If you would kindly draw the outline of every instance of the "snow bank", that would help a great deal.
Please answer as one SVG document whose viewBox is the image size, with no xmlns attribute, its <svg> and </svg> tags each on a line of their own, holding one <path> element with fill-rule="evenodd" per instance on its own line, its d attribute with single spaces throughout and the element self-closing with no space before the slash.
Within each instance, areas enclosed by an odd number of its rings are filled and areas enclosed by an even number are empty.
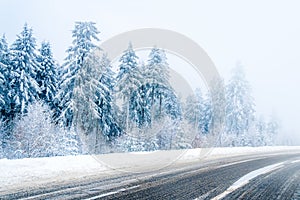
<svg viewBox="0 0 300 200">
<path fill-rule="evenodd" d="M 265 154 L 269 153 L 284 152 L 291 152 L 300 151 L 300 146 L 265 146 L 263 147 L 234 147 L 208 148 L 202 149 L 204 148 L 191 149 L 187 150 L 180 159 L 180 161 L 189 161 L 187 160 L 193 161 L 196 159 L 213 159 L 227 157 L 243 155 L 255 154 L 259 154 L 263 153 Z"/>
<path fill-rule="evenodd" d="M 50 182 L 54 182 L 58 180 L 70 180 L 76 178 L 80 178 L 91 174 L 100 173 L 108 169 L 102 165 L 98 162 L 91 156 L 83 156 L 71 156 L 43 158 L 29 158 L 13 160 L 3 159 L 0 160 L 0 194 L 4 191 L 20 187 L 26 188 L 27 187 L 32 187 L 39 184 Z"/>
<path fill-rule="evenodd" d="M 120 173 L 129 169 L 133 170 L 139 170 L 144 169 L 145 171 L 156 170 L 165 166 L 179 162 L 197 162 L 202 159 L 214 159 L 233 156 L 253 154 L 284 152 L 300 152 L 300 147 L 235 147 L 233 148 L 217 148 L 195 149 L 185 150 L 159 151 L 143 153 L 129 153 L 109 154 L 94 156 L 83 155 L 79 156 L 52 157 L 50 158 L 30 158 L 15 160 L 10 160 L 4 159 L 0 160 L 0 195 L 14 190 L 21 189 L 59 182 L 63 182 L 81 179 L 88 179 L 92 177 L 96 178 L 98 177 L 110 175 L 116 173 Z M 172 160 L 171 158 L 177 158 Z M 150 166 L 152 168 L 146 168 Z"/>
</svg>

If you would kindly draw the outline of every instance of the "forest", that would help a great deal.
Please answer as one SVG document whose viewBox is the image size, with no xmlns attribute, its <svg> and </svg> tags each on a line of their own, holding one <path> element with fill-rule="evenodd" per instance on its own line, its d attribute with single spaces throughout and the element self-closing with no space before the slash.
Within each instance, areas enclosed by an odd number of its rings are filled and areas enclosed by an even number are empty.
<svg viewBox="0 0 300 200">
<path fill-rule="evenodd" d="M 51 44 L 47 41 L 37 44 L 32 28 L 26 23 L 13 43 L 9 45 L 4 34 L 0 40 L 0 107 L 1 111 L 0 132 L 0 158 L 7 158 L 11 159 L 33 157 L 45 157 L 84 154 L 180 149 L 219 146 L 263 146 L 276 144 L 275 138 L 280 129 L 278 119 L 273 116 L 258 116 L 255 106 L 255 100 L 252 95 L 250 83 L 247 81 L 243 66 L 239 64 L 233 68 L 230 80 L 218 79 L 214 80 L 212 89 L 204 93 L 199 88 L 186 98 L 180 97 L 170 83 L 170 67 L 168 63 L 167 54 L 164 50 L 158 47 L 153 47 L 148 53 L 148 57 L 145 61 L 140 59 L 134 49 L 134 44 L 128 43 L 128 47 L 119 58 L 117 65 L 118 70 L 114 70 L 112 64 L 107 55 L 99 46 L 99 31 L 94 22 L 76 22 L 73 30 L 70 36 L 73 40 L 66 52 L 65 61 L 60 65 L 53 56 Z M 222 96 L 226 98 L 217 98 Z"/>
</svg>

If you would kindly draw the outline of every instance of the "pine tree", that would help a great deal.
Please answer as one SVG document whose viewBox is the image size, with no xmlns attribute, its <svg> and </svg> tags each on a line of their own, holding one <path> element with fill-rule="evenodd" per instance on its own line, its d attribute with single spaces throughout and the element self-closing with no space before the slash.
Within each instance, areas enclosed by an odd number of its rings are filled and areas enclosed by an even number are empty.
<svg viewBox="0 0 300 200">
<path fill-rule="evenodd" d="M 150 86 L 150 95 L 149 93 L 152 103 L 153 105 L 155 96 L 158 92 L 156 91 L 159 86 L 170 87 L 169 82 L 169 66 L 167 62 L 167 58 L 165 52 L 161 49 L 154 47 L 151 51 L 149 55 L 148 63 L 145 74 L 147 84 L 148 82 Z"/>
<path fill-rule="evenodd" d="M 103 134 L 108 138 L 110 139 L 112 137 L 117 136 L 121 134 L 121 130 L 116 119 L 116 114 L 114 108 L 116 107 L 114 103 L 113 93 L 113 89 L 115 84 L 114 72 L 112 71 L 112 67 L 110 63 L 110 60 L 108 59 L 106 54 L 104 54 L 101 59 L 100 67 L 101 71 L 100 77 L 99 80 L 100 86 L 99 84 L 99 89 L 96 90 L 96 103 L 98 107 L 99 119 L 99 121 L 102 133 Z"/>
<path fill-rule="evenodd" d="M 73 123 L 76 131 L 80 131 L 86 134 L 92 132 L 93 128 L 97 126 L 97 121 L 99 118 L 98 107 L 96 103 L 96 94 L 97 90 L 100 90 L 100 84 L 99 80 L 100 72 L 100 58 L 94 54 L 89 54 L 85 59 L 81 67 L 76 74 L 73 92 L 74 112 L 74 119 Z"/>
<path fill-rule="evenodd" d="M 7 41 L 5 35 L 3 35 L 1 39 L 0 37 L 0 107 L 1 117 L 5 119 L 6 117 L 7 107 L 6 107 L 8 104 L 8 96 L 9 82 L 8 78 L 9 62 L 9 54 Z"/>
<path fill-rule="evenodd" d="M 247 133 L 251 124 L 254 120 L 254 111 L 255 113 L 254 105 L 254 101 L 251 95 L 250 85 L 249 84 L 245 77 L 244 71 L 239 64 L 234 70 L 233 75 L 228 84 L 226 90 L 226 125 L 227 133 L 236 134 L 237 136 Z"/>
<path fill-rule="evenodd" d="M 224 80 L 221 78 L 214 78 L 211 83 L 211 87 L 209 92 L 209 98 L 211 105 L 212 116 L 211 129 L 210 131 L 214 136 L 221 136 L 222 133 L 223 135 L 224 129 L 226 115 L 225 112 L 226 103 L 225 96 L 225 91 Z M 219 143 L 221 142 L 219 137 Z"/>
<path fill-rule="evenodd" d="M 5 138 L 7 134 L 6 135 L 5 125 L 3 121 L 1 119 L 0 122 L 0 159 L 4 158 L 6 155 L 5 156 L 6 152 L 5 150 L 6 146 L 6 143 Z"/>
<path fill-rule="evenodd" d="M 133 94 L 130 99 L 130 119 L 134 121 L 139 128 L 145 128 L 151 125 L 151 101 L 148 94 L 149 86 L 145 80 L 146 76 L 145 72 L 147 71 L 145 66 L 144 63 L 141 63 L 139 68 L 140 68 L 142 78 L 141 81 L 141 85 L 137 90 L 133 92 Z"/>
<path fill-rule="evenodd" d="M 159 110 L 159 117 L 164 115 L 168 115 L 171 119 L 176 120 L 180 120 L 182 117 L 182 112 L 180 102 L 173 88 L 162 87 L 158 89 L 159 93 L 159 106 L 163 107 L 160 109 Z"/>
<path fill-rule="evenodd" d="M 50 106 L 51 109 L 55 108 L 54 107 L 54 98 L 56 94 L 57 86 L 57 66 L 53 58 L 51 47 L 49 42 L 43 42 L 40 49 L 39 50 L 40 55 L 38 56 L 37 60 L 39 63 L 40 67 L 40 71 L 38 71 L 37 76 L 37 81 L 41 90 L 40 95 L 40 99 Z"/>
<path fill-rule="evenodd" d="M 7 142 L 9 138 L 10 132 L 8 129 L 8 123 L 7 123 L 10 118 L 9 114 L 10 112 L 10 106 L 9 108 L 10 102 L 9 93 L 10 89 L 9 80 L 9 72 L 10 68 L 9 51 L 7 41 L 5 36 L 4 34 L 0 40 L 0 153 L 0 157 L 2 157 L 6 156 L 5 150 L 7 145 Z"/>
<path fill-rule="evenodd" d="M 99 41 L 97 35 L 99 32 L 95 26 L 95 23 L 91 22 L 76 22 L 74 30 L 72 32 L 73 41 L 71 46 L 66 51 L 68 54 L 63 65 L 63 71 L 61 77 L 61 81 L 59 85 L 60 88 L 58 93 L 57 98 L 59 102 L 59 106 L 61 110 L 59 115 L 58 120 L 63 122 L 66 127 L 71 127 L 75 116 L 80 114 L 78 111 L 77 106 L 83 102 L 80 102 L 82 94 L 80 90 L 75 93 L 75 87 L 80 88 L 82 84 L 80 82 L 81 78 L 78 74 L 84 63 L 89 54 L 93 50 L 98 49 L 96 45 L 94 44 L 94 40 Z M 89 101 L 92 105 L 95 102 Z"/>
<path fill-rule="evenodd" d="M 260 116 L 258 120 L 256 122 L 255 126 L 255 130 L 256 134 L 255 137 L 252 142 L 255 143 L 252 145 L 257 146 L 263 146 L 267 144 L 266 138 L 267 134 L 267 126 L 263 116 Z"/>
<path fill-rule="evenodd" d="M 145 82 L 148 84 L 146 89 L 148 90 L 147 93 L 150 99 L 150 104 L 152 111 L 152 115 L 156 117 L 160 117 L 158 116 L 162 114 L 163 104 L 162 106 L 163 100 L 163 95 L 164 91 L 163 90 L 164 88 L 168 90 L 172 88 L 171 87 L 169 83 L 169 66 L 167 62 L 167 58 L 165 52 L 161 49 L 154 47 L 151 51 L 149 55 L 148 64 L 145 70 L 145 78 L 146 78 Z"/>
<path fill-rule="evenodd" d="M 123 120 L 123 125 L 125 129 L 129 129 L 129 122 L 130 112 L 135 112 L 136 107 L 134 107 L 130 106 L 130 100 L 133 95 L 134 92 L 142 85 L 141 80 L 141 73 L 137 63 L 138 58 L 135 53 L 135 52 L 132 47 L 132 44 L 130 43 L 127 50 L 125 50 L 119 61 L 120 62 L 118 76 L 117 74 L 116 80 L 116 84 L 115 89 L 118 94 L 118 97 L 122 99 L 123 101 L 123 116 L 127 117 Z"/>
<path fill-rule="evenodd" d="M 195 94 L 188 96 L 186 100 L 185 117 L 185 119 L 187 119 L 189 123 L 193 125 L 195 129 L 202 131 L 204 128 L 204 121 L 202 121 L 203 117 L 203 100 L 202 96 L 201 91 L 198 87 L 195 92 Z"/>
<path fill-rule="evenodd" d="M 152 119 L 157 119 L 162 118 L 166 115 L 168 115 L 173 119 L 181 117 L 181 109 L 180 104 L 176 95 L 173 89 L 169 83 L 169 66 L 167 62 L 167 58 L 164 50 L 154 47 L 151 51 L 149 55 L 148 64 L 146 68 L 145 77 L 145 81 L 147 84 L 146 90 L 147 98 L 150 102 L 149 101 L 151 111 L 151 115 Z"/>
<path fill-rule="evenodd" d="M 40 91 L 38 84 L 36 80 L 36 76 L 40 68 L 36 60 L 37 56 L 35 52 L 36 40 L 33 36 L 32 29 L 25 24 L 24 28 L 20 35 L 18 35 L 16 41 L 12 45 L 10 49 L 11 58 L 10 81 L 10 86 L 11 90 L 8 95 L 11 97 L 10 110 L 14 113 L 11 115 L 15 115 L 19 113 L 23 114 L 27 112 L 27 105 L 38 99 L 38 95 Z"/>
<path fill-rule="evenodd" d="M 207 134 L 211 132 L 212 131 L 213 115 L 213 110 L 211 101 L 210 97 L 208 97 L 204 99 L 202 111 L 203 112 L 201 120 L 201 132 L 205 134 Z"/>
<path fill-rule="evenodd" d="M 276 141 L 276 139 L 275 139 L 278 135 L 280 128 L 280 126 L 278 118 L 273 114 L 270 117 L 269 121 L 266 124 L 266 141 L 267 145 L 274 145 Z"/>
<path fill-rule="evenodd" d="M 271 135 L 276 136 L 279 132 L 280 125 L 279 122 L 278 118 L 274 115 L 276 114 L 272 114 L 267 124 L 267 132 Z"/>
</svg>

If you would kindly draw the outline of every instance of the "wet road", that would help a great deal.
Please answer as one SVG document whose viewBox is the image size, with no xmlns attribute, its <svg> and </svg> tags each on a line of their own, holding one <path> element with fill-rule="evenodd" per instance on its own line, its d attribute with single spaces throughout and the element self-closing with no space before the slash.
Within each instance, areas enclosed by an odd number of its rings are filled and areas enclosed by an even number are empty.
<svg viewBox="0 0 300 200">
<path fill-rule="evenodd" d="M 186 199 L 256 199 L 300 199 L 300 153 L 292 152 L 267 155 L 255 155 L 229 158 L 184 165 L 173 166 L 162 171 L 158 172 L 139 174 L 119 174 L 112 177 L 104 177 L 98 180 L 84 181 L 62 185 L 50 186 L 45 189 L 36 190 L 36 189 L 16 192 L 2 196 L 0 199 L 105 199 Z M 260 174 L 253 173 L 253 171 L 259 172 L 261 168 L 266 168 L 272 164 L 277 166 Z M 240 181 L 246 182 L 236 187 Z M 223 193 L 227 191 L 226 195 L 219 195 Z"/>
</svg>

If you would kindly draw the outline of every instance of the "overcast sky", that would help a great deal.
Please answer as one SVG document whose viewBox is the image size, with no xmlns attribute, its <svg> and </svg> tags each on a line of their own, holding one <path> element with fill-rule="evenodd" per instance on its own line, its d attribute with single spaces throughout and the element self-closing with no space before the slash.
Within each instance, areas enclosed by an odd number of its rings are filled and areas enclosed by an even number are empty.
<svg viewBox="0 0 300 200">
<path fill-rule="evenodd" d="M 149 1 L 143 0 L 124 0 L 96 1 L 86 0 L 82 1 L 66 0 L 28 0 L 24 1 L 14 0 L 0 0 L 0 33 L 5 33 L 9 42 L 13 42 L 22 29 L 25 22 L 31 26 L 38 41 L 49 40 L 52 45 L 55 58 L 61 63 L 65 55 L 65 50 L 71 43 L 71 32 L 75 21 L 93 21 L 97 23 L 97 27 L 101 32 L 99 36 L 102 41 L 122 32 L 145 27 L 169 29 L 184 34 L 199 44 L 208 54 L 212 59 L 222 76 L 228 79 L 231 69 L 235 66 L 237 61 L 241 61 L 246 70 L 247 77 L 251 84 L 256 101 L 258 113 L 268 116 L 273 112 L 281 119 L 285 134 L 294 134 L 299 137 L 300 124 L 298 121 L 300 117 L 300 96 L 299 92 L 300 82 L 299 72 L 300 62 L 300 4 L 298 0 L 266 1 L 253 0 L 245 1 L 236 0 L 216 1 L 196 1 L 153 0 Z"/>
</svg>

